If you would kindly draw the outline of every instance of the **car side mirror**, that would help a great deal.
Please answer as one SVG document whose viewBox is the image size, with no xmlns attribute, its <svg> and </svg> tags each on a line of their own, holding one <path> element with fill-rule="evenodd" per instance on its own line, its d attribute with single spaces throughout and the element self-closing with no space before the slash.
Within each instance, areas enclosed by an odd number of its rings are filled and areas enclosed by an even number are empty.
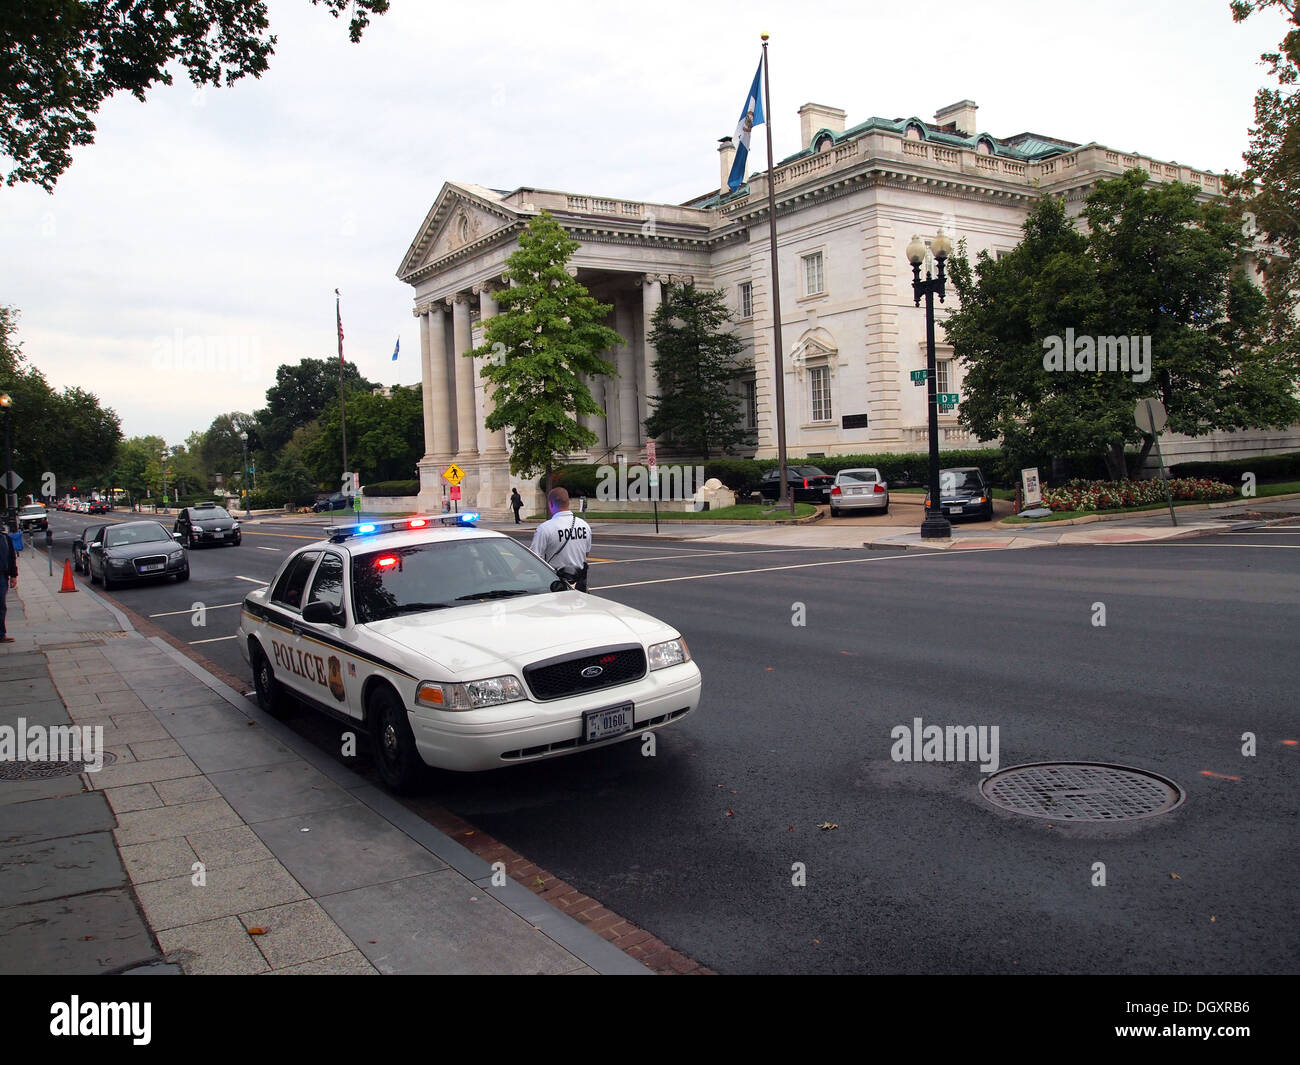
<svg viewBox="0 0 1300 1065">
<path fill-rule="evenodd" d="M 180 532 L 173 532 L 171 535 L 173 539 L 179 542 L 182 538 Z"/>
<path fill-rule="evenodd" d="M 344 620 L 344 612 L 341 607 L 335 607 L 327 602 L 318 601 L 307 604 L 302 611 L 302 618 L 305 622 L 315 624 L 327 624 L 342 625 Z"/>
</svg>

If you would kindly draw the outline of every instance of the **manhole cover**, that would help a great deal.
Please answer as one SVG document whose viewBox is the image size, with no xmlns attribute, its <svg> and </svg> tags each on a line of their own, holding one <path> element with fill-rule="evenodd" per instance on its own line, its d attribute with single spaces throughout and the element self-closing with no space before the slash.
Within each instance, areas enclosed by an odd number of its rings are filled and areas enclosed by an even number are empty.
<svg viewBox="0 0 1300 1065">
<path fill-rule="evenodd" d="M 79 774 L 86 771 L 86 763 L 82 761 L 41 761 L 15 760 L 0 762 L 0 781 L 21 781 L 45 779 Z M 105 750 L 102 754 L 102 764 L 106 766 L 116 761 L 116 755 Z"/>
<path fill-rule="evenodd" d="M 980 792 L 996 806 L 1016 813 L 1063 821 L 1104 822 L 1139 819 L 1169 812 L 1183 803 L 1184 795 L 1175 783 L 1154 773 L 1117 765 L 1077 762 L 1054 762 L 1013 766 L 992 775 L 981 782 Z"/>
</svg>

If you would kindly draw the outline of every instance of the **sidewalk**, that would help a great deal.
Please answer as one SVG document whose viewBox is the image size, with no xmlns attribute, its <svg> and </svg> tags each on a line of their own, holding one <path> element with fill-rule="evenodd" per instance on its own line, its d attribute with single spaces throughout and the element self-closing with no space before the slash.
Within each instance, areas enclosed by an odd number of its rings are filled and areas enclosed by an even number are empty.
<svg viewBox="0 0 1300 1065">
<path fill-rule="evenodd" d="M 0 761 L 0 974 L 175 973 L 447 973 L 648 974 L 650 970 L 513 880 L 493 887 L 491 866 L 377 788 L 258 710 L 254 704 L 165 643 L 132 630 L 125 617 L 87 589 L 61 595 L 41 556 L 26 551 L 17 593 L 9 592 L 8 631 L 17 641 L 0 647 L 0 730 L 76 724 L 101 729 L 105 763 L 98 771 L 77 773 L 82 764 Z"/>
</svg>

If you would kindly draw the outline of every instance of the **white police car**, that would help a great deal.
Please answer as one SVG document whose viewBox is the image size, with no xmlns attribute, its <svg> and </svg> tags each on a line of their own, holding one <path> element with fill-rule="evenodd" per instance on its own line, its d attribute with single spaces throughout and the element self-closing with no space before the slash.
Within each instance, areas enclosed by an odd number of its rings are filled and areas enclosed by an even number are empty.
<svg viewBox="0 0 1300 1065">
<path fill-rule="evenodd" d="M 417 782 L 425 765 L 460 771 L 478 771 L 572 753 L 633 738 L 682 718 L 698 706 L 702 678 L 680 633 L 639 610 L 567 588 L 550 567 L 509 536 L 472 527 L 473 514 L 450 519 L 421 518 L 366 522 L 338 529 L 329 539 L 301 548 L 288 558 L 269 585 L 245 597 L 239 631 L 240 649 L 252 668 L 259 703 L 268 713 L 280 713 L 288 695 L 369 730 L 380 776 L 391 789 L 404 792 Z"/>
</svg>

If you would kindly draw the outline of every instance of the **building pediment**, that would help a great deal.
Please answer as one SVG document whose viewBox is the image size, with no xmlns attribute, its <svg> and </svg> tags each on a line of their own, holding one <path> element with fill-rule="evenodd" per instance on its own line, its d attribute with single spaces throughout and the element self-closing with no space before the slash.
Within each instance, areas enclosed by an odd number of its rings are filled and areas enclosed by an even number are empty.
<svg viewBox="0 0 1300 1065">
<path fill-rule="evenodd" d="M 414 275 L 500 232 L 513 229 L 522 215 L 504 203 L 498 194 L 480 187 L 445 183 L 419 230 L 399 268 L 397 276 L 404 281 L 415 281 Z"/>
</svg>

